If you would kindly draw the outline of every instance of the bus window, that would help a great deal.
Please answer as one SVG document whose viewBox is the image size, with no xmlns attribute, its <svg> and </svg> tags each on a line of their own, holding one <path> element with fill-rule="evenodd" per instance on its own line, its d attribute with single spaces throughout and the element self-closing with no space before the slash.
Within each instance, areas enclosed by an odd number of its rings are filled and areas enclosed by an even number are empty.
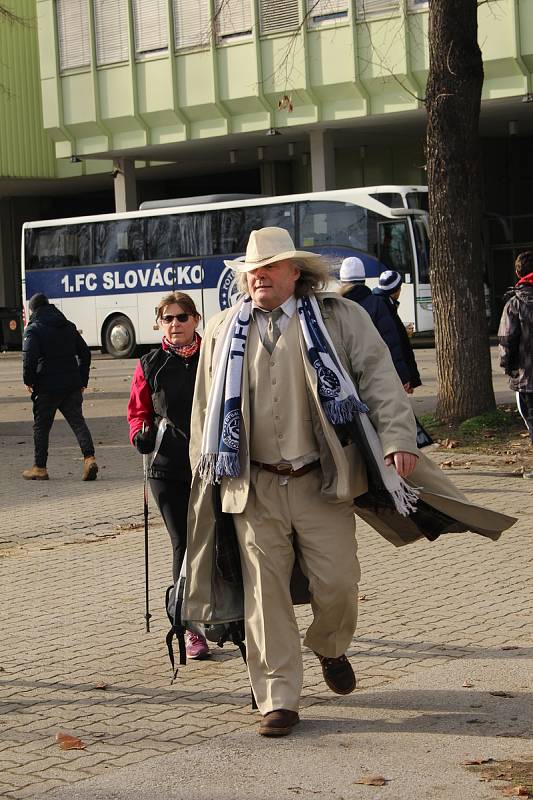
<svg viewBox="0 0 533 800">
<path fill-rule="evenodd" d="M 306 247 L 314 247 L 322 245 L 347 245 L 358 250 L 376 255 L 377 247 L 377 220 L 381 218 L 373 212 L 352 203 L 347 203 L 323 201 L 307 201 L 298 204 L 299 210 L 299 246 Z"/>
<path fill-rule="evenodd" d="M 406 193 L 407 207 L 411 209 L 417 209 L 422 210 L 428 212 L 429 208 L 428 191 L 423 192 L 417 191 L 419 192 L 410 192 Z"/>
<path fill-rule="evenodd" d="M 40 229 L 30 228 L 25 233 L 25 262 L 26 269 L 43 269 L 90 264 L 91 240 L 91 227 L 86 224 L 64 226 L 44 227 Z"/>
<path fill-rule="evenodd" d="M 213 227 L 216 232 L 216 237 L 214 251 L 216 254 L 227 255 L 243 252 L 246 246 L 246 237 L 244 229 L 244 209 L 239 208 L 237 209 L 224 209 L 217 212 L 210 212 L 213 222 Z"/>
<path fill-rule="evenodd" d="M 142 221 L 138 219 L 125 219 L 94 223 L 94 264 L 107 264 L 140 261 L 144 261 L 144 242 Z"/>
<path fill-rule="evenodd" d="M 167 215 L 148 218 L 145 220 L 146 228 L 146 250 L 148 259 L 159 259 L 184 258 L 201 255 L 211 255 L 213 251 L 213 231 L 208 213 L 191 213 L 178 215 Z"/>
<path fill-rule="evenodd" d="M 378 245 L 378 257 L 382 264 L 391 269 L 404 273 L 411 273 L 413 266 L 407 228 L 405 221 L 394 221 L 392 222 L 382 222 L 378 223 L 379 238 Z"/>
<path fill-rule="evenodd" d="M 379 193 L 370 194 L 370 196 L 387 206 L 393 208 L 400 208 L 404 206 L 402 195 L 398 193 L 390 192 L 377 192 Z"/>
<path fill-rule="evenodd" d="M 289 232 L 292 238 L 294 238 L 294 204 L 283 204 L 281 205 L 270 205 L 250 207 L 244 209 L 245 217 L 245 234 L 247 239 L 253 230 L 271 226 L 284 228 Z"/>
</svg>

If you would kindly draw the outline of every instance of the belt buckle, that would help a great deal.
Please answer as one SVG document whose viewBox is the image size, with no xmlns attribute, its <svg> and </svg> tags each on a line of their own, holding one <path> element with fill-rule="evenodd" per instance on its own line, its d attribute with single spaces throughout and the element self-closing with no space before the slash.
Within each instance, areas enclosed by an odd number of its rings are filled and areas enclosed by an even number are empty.
<svg viewBox="0 0 533 800">
<path fill-rule="evenodd" d="M 290 465 L 286 464 L 278 464 L 280 465 L 276 465 L 276 471 L 281 475 L 291 475 L 293 471 L 293 469 Z"/>
</svg>

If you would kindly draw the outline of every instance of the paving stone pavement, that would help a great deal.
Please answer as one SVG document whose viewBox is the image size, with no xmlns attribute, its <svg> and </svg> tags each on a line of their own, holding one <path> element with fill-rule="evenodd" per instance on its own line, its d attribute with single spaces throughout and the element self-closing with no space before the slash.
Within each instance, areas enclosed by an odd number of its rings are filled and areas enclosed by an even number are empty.
<svg viewBox="0 0 533 800">
<path fill-rule="evenodd" d="M 129 362 L 118 389 L 112 384 L 107 363 L 96 363 L 95 392 L 86 406 L 101 469 L 98 481 L 82 484 L 80 456 L 65 423 L 57 421 L 52 437 L 49 482 L 23 482 L 19 472 L 32 461 L 29 404 L 4 363 L 0 362 L 1 529 L 0 534 L 0 601 L 2 609 L 0 669 L 0 795 L 16 800 L 40 796 L 52 789 L 221 737 L 247 733 L 253 737 L 258 715 L 250 709 L 246 672 L 234 646 L 214 647 L 211 660 L 182 667 L 173 684 L 164 639 L 168 627 L 163 602 L 171 568 L 170 543 L 152 504 L 150 518 L 150 571 L 151 633 L 144 629 L 144 554 L 140 458 L 129 445 L 122 415 L 134 362 Z M 458 534 L 396 550 L 360 522 L 357 531 L 362 569 L 359 627 L 350 652 L 362 693 L 462 659 L 498 660 L 506 647 L 531 658 L 533 487 L 521 478 L 472 460 L 469 469 L 457 469 L 452 477 L 476 501 L 520 517 L 519 522 L 495 544 L 472 534 Z M 323 683 L 316 657 L 306 652 L 303 715 L 333 700 Z M 54 737 L 60 731 L 82 738 L 86 749 L 61 751 Z M 518 717 L 504 735 L 523 738 L 531 735 Z M 309 607 L 297 608 L 302 633 L 311 619 Z M 465 683 L 475 679 L 465 673 Z"/>
</svg>

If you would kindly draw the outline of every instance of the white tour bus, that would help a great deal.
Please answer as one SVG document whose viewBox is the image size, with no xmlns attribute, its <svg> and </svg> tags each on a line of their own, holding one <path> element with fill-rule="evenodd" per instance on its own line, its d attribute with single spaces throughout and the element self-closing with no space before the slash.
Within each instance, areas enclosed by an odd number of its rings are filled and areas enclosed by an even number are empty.
<svg viewBox="0 0 533 800">
<path fill-rule="evenodd" d="M 35 292 L 42 292 L 74 322 L 90 346 L 99 346 L 116 358 L 130 356 L 137 345 L 158 343 L 161 336 L 154 325 L 156 305 L 164 294 L 177 289 L 191 294 L 204 320 L 233 302 L 236 295 L 234 275 L 223 261 L 243 254 L 250 231 L 266 226 L 282 226 L 290 232 L 297 248 L 324 254 L 337 270 L 344 257 L 357 254 L 364 262 L 370 288 L 376 285 L 381 270 L 395 268 L 405 276 L 399 311 L 405 323 L 414 323 L 416 333 L 432 331 L 433 323 L 428 271 L 427 188 L 419 186 L 381 186 L 274 197 L 213 196 L 145 203 L 139 211 L 24 223 L 22 242 L 22 284 L 25 320 L 28 316 L 27 301 Z"/>
</svg>

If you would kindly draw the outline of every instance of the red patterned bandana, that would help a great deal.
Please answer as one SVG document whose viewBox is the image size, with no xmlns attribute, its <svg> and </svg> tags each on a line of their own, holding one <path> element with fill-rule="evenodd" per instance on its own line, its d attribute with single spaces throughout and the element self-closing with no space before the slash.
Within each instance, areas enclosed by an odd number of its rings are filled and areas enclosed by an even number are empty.
<svg viewBox="0 0 533 800">
<path fill-rule="evenodd" d="M 193 340 L 189 345 L 177 346 L 173 344 L 164 336 L 162 341 L 165 350 L 170 350 L 173 354 L 185 359 L 192 357 L 199 349 L 201 341 L 199 334 L 195 332 Z"/>
</svg>

